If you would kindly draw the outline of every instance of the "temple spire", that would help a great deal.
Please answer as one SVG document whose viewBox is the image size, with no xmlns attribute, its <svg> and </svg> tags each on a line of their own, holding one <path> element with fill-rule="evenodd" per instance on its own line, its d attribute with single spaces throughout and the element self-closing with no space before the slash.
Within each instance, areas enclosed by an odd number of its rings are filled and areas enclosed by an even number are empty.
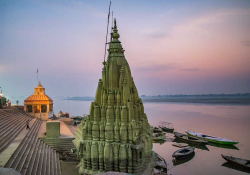
<svg viewBox="0 0 250 175">
<path fill-rule="evenodd" d="M 114 24 L 113 33 L 111 33 L 113 40 L 113 42 L 118 41 L 120 41 L 118 39 L 120 36 L 117 29 L 116 18 L 114 20 Z"/>
<path fill-rule="evenodd" d="M 108 50 L 108 58 L 104 65 L 102 72 L 102 77 L 99 81 L 95 97 L 95 101 L 91 103 L 90 110 L 90 118 L 83 119 L 75 134 L 75 139 L 73 142 L 77 149 L 78 158 L 80 159 L 79 168 L 79 174 L 89 174 L 91 175 L 107 171 L 116 171 L 139 175 L 152 173 L 153 169 L 146 173 L 144 168 L 145 166 L 154 167 L 151 165 L 152 147 L 152 133 L 146 115 L 142 109 L 143 105 L 138 95 L 131 73 L 128 61 L 126 60 L 121 42 L 118 40 L 120 36 L 117 29 L 117 22 L 114 18 L 114 27 L 112 28 L 111 39 Z M 97 144 L 99 145 L 97 150 Z"/>
</svg>

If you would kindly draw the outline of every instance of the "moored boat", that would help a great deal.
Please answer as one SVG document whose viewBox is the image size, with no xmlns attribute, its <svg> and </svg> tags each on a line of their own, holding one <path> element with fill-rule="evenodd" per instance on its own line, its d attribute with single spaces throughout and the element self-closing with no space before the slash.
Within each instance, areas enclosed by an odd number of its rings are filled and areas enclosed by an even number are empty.
<svg viewBox="0 0 250 175">
<path fill-rule="evenodd" d="M 173 153 L 172 157 L 176 159 L 176 160 L 179 159 L 183 159 L 192 155 L 193 153 L 194 155 L 194 148 L 192 147 L 186 147 L 188 148 L 183 148 L 178 150 Z"/>
<path fill-rule="evenodd" d="M 203 133 L 198 133 L 191 131 L 187 131 L 189 130 L 185 131 L 188 135 L 198 138 L 199 138 L 203 140 L 207 140 L 206 141 L 220 144 L 233 145 L 238 143 L 239 142 L 235 141 L 224 138 L 214 136 L 202 134 Z"/>
<path fill-rule="evenodd" d="M 189 145 L 185 143 L 174 143 L 171 145 L 182 148 L 183 147 L 187 147 Z"/>
<path fill-rule="evenodd" d="M 228 162 L 235 165 L 246 168 L 246 169 L 250 170 L 250 160 L 238 158 L 232 156 L 228 156 L 221 154 L 222 157 Z"/>
<path fill-rule="evenodd" d="M 172 123 L 166 122 L 161 122 L 163 121 L 159 122 L 159 129 L 160 127 L 163 131 L 173 133 L 174 130 L 173 125 Z"/>
<path fill-rule="evenodd" d="M 188 162 L 194 158 L 195 154 L 195 151 L 194 153 L 184 159 L 178 159 L 178 161 L 172 160 L 174 161 L 172 161 L 174 166 L 176 166 L 187 163 Z"/>
<path fill-rule="evenodd" d="M 175 132 L 174 133 L 175 137 L 180 140 L 184 142 L 186 142 L 196 144 L 206 144 L 209 142 L 192 136 L 190 136 L 186 134 Z"/>
<path fill-rule="evenodd" d="M 162 131 L 162 129 L 157 127 L 151 126 L 151 128 L 153 131 L 153 133 L 161 133 Z"/>
<path fill-rule="evenodd" d="M 163 140 L 166 139 L 165 133 L 154 133 L 153 136 L 153 141 Z"/>
<path fill-rule="evenodd" d="M 167 172 L 167 164 L 165 160 L 165 159 L 158 155 L 158 160 L 157 160 L 155 168 L 158 169 L 159 169 L 164 172 Z"/>
</svg>

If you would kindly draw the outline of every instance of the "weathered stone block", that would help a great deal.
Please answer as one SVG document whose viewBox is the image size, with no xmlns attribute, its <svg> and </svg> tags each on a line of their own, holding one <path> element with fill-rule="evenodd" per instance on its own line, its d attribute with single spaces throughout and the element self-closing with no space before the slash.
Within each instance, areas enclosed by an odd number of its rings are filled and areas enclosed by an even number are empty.
<svg viewBox="0 0 250 175">
<path fill-rule="evenodd" d="M 53 138 L 60 138 L 60 122 L 56 121 L 49 121 L 47 122 L 46 123 L 46 137 Z"/>
</svg>

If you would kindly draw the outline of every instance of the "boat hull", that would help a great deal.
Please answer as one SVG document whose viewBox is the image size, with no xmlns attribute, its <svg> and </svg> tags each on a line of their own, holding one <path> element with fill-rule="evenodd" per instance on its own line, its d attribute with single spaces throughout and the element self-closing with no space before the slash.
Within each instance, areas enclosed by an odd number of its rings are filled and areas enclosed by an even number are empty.
<svg viewBox="0 0 250 175">
<path fill-rule="evenodd" d="M 190 134 L 189 132 L 185 131 L 189 136 L 195 137 L 209 142 L 220 144 L 230 145 L 234 145 L 238 143 L 239 142 L 229 141 L 222 141 L 211 139 L 206 138 L 197 136 L 195 135 Z"/>
<path fill-rule="evenodd" d="M 195 144 L 206 144 L 209 142 L 204 140 L 203 140 L 199 138 L 195 137 L 180 133 L 174 132 L 175 137 L 179 140 L 180 140 L 184 142 Z M 183 136 L 187 136 L 188 138 L 188 139 L 181 137 Z"/>
<path fill-rule="evenodd" d="M 153 137 L 153 141 L 158 141 L 163 140 L 167 137 L 164 135 L 163 136 L 155 137 Z"/>
<path fill-rule="evenodd" d="M 188 157 L 194 154 L 194 148 L 193 147 L 189 147 L 187 148 L 183 148 L 174 152 L 172 156 L 174 158 L 177 160 L 179 159 L 183 159 Z M 182 153 L 183 150 L 187 150 L 187 152 L 186 153 Z"/>
<path fill-rule="evenodd" d="M 161 133 L 163 131 L 161 130 L 154 129 L 153 132 L 154 133 Z"/>
<path fill-rule="evenodd" d="M 237 166 L 242 167 L 246 169 L 250 170 L 250 160 L 242 159 L 230 156 L 226 156 L 221 154 L 222 157 L 228 162 Z M 246 164 L 246 163 L 249 165 L 248 167 Z"/>
<path fill-rule="evenodd" d="M 163 130 L 161 131 L 173 133 L 174 132 L 174 128 L 170 129 L 172 128 L 159 127 Z"/>
<path fill-rule="evenodd" d="M 167 164 L 165 160 L 165 159 L 158 155 L 158 162 L 157 160 L 155 168 L 164 171 L 162 172 L 167 172 Z"/>
</svg>

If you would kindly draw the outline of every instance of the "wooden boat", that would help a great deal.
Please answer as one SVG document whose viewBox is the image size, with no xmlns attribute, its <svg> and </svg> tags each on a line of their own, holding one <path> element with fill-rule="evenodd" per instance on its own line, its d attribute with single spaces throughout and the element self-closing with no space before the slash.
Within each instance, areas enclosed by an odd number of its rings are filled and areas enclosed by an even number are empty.
<svg viewBox="0 0 250 175">
<path fill-rule="evenodd" d="M 164 122 L 160 121 L 162 122 L 159 122 L 159 129 L 160 127 L 163 131 L 167 132 L 171 132 L 172 134 L 174 130 L 173 125 L 172 123 Z"/>
<path fill-rule="evenodd" d="M 176 138 L 172 141 L 175 143 L 171 144 L 174 146 L 173 144 L 177 144 L 175 145 L 181 144 L 185 144 L 189 146 L 196 147 L 194 148 L 199 149 L 209 151 L 209 149 L 205 146 L 208 144 L 199 144 L 187 143 L 189 144 L 185 143 L 184 143 L 180 140 Z M 215 145 L 220 145 L 218 144 L 217 144 Z M 224 144 L 223 146 L 225 146 Z M 230 146 L 232 146 L 231 144 Z"/>
<path fill-rule="evenodd" d="M 165 139 L 163 140 L 153 140 L 153 143 L 162 145 L 163 144 L 167 141 Z"/>
<path fill-rule="evenodd" d="M 158 160 L 157 160 L 155 168 L 160 170 L 164 172 L 167 172 L 167 164 L 165 160 L 165 159 L 158 155 Z"/>
<path fill-rule="evenodd" d="M 174 132 L 174 136 L 178 139 L 184 142 L 186 142 L 196 144 L 206 144 L 209 142 L 192 136 L 189 136 L 189 135 L 176 132 Z"/>
<path fill-rule="evenodd" d="M 232 156 L 228 156 L 224 155 L 221 154 L 221 155 L 226 161 L 230 163 L 238 166 L 243 167 L 246 169 L 250 170 L 250 160 L 238 158 Z"/>
<path fill-rule="evenodd" d="M 188 148 L 183 148 L 178 150 L 173 153 L 172 157 L 176 159 L 176 160 L 179 159 L 183 159 L 192 155 L 193 153 L 194 155 L 194 148 L 192 147 L 186 147 Z"/>
<path fill-rule="evenodd" d="M 153 131 L 153 133 L 161 133 L 162 131 L 162 129 L 157 127 L 151 126 L 151 128 Z"/>
<path fill-rule="evenodd" d="M 195 154 L 195 151 L 194 153 L 184 159 L 180 159 L 177 161 L 174 160 L 172 161 L 174 166 L 176 166 L 187 163 L 188 162 L 194 158 Z"/>
<path fill-rule="evenodd" d="M 174 143 L 171 145 L 182 148 L 183 147 L 187 147 L 189 145 L 185 143 Z"/>
<path fill-rule="evenodd" d="M 237 141 L 233 141 L 225 138 L 222 138 L 214 136 L 206 135 L 201 133 L 197 133 L 192 131 L 187 131 L 189 130 L 185 131 L 188 135 L 198 138 L 203 139 L 201 140 L 206 140 L 206 141 L 220 144 L 233 145 L 238 143 Z"/>
<path fill-rule="evenodd" d="M 153 136 L 153 141 L 164 140 L 166 138 L 165 133 L 154 133 Z"/>
</svg>

